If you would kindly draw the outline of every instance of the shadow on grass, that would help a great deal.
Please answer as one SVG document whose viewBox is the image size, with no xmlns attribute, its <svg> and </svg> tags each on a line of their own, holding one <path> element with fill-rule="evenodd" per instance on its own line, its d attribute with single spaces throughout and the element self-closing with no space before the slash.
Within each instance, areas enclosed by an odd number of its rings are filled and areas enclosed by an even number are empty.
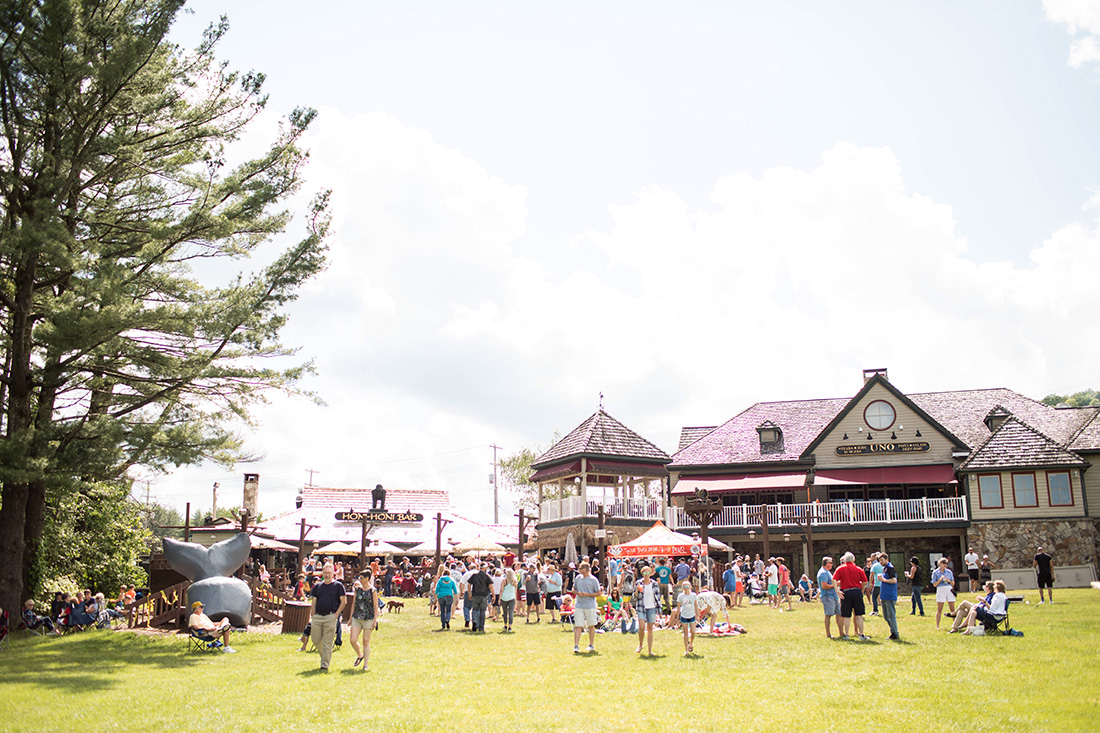
<svg viewBox="0 0 1100 733">
<path fill-rule="evenodd" d="M 324 669 L 318 668 L 310 668 L 312 669 L 305 670 L 298 672 L 298 676 L 303 677 L 310 677 L 321 676 L 326 674 L 330 671 Z"/>
<path fill-rule="evenodd" d="M 115 688 L 118 684 L 113 671 L 120 666 L 140 666 L 164 669 L 185 669 L 206 657 L 207 653 L 189 653 L 185 635 L 171 642 L 131 634 L 102 631 L 88 631 L 61 639 L 44 639 L 22 644 L 12 650 L 18 654 L 0 680 L 0 686 L 14 684 L 78 693 L 84 691 L 103 691 Z"/>
</svg>

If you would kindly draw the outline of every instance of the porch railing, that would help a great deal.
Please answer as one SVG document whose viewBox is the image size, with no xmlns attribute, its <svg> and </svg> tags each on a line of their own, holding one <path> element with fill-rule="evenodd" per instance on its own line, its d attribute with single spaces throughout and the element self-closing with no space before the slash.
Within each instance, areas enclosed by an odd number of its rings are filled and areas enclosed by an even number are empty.
<svg viewBox="0 0 1100 733">
<path fill-rule="evenodd" d="M 765 505 L 769 527 L 796 527 L 810 518 L 812 526 L 864 525 L 964 521 L 968 520 L 965 497 L 947 497 L 898 500 L 845 501 L 807 504 Z M 760 505 L 725 506 L 719 515 L 712 520 L 710 528 L 751 529 L 761 527 Z M 697 522 L 680 507 L 676 507 L 674 513 L 675 528 L 693 528 L 698 526 Z"/>
</svg>

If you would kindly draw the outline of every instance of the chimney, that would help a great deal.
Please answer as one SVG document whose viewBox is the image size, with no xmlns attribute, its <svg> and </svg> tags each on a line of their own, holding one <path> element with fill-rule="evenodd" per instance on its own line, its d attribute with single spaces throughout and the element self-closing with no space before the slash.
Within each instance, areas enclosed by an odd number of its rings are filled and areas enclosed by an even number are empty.
<svg viewBox="0 0 1100 733">
<path fill-rule="evenodd" d="M 243 499 L 242 508 L 246 509 L 253 522 L 258 514 L 258 502 L 259 474 L 253 473 L 245 473 L 244 478 Z"/>
<path fill-rule="evenodd" d="M 868 382 L 871 379 L 876 376 L 881 376 L 883 379 L 888 381 L 887 368 L 878 368 L 876 369 L 863 369 L 863 375 L 864 383 Z"/>
</svg>

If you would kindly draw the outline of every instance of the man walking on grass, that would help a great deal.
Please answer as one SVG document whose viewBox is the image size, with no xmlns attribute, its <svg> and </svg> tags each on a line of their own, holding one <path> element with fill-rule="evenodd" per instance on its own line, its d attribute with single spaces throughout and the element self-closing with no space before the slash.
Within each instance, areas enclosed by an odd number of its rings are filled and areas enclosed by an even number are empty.
<svg viewBox="0 0 1100 733">
<path fill-rule="evenodd" d="M 588 562 L 582 562 L 580 566 L 581 575 L 574 580 L 574 590 L 576 597 L 576 601 L 574 629 L 574 654 L 579 652 L 579 643 L 582 632 L 582 628 L 587 627 L 589 638 L 589 643 L 586 652 L 595 652 L 594 644 L 597 622 L 597 606 L 596 599 L 600 592 L 601 588 L 599 581 L 590 572 L 590 566 Z"/>
<path fill-rule="evenodd" d="M 1049 603 L 1053 605 L 1053 584 L 1054 580 L 1052 562 L 1053 559 L 1051 555 L 1044 552 L 1042 547 L 1038 546 L 1033 564 L 1037 573 L 1037 583 L 1040 595 L 1039 605 L 1044 603 L 1043 590 L 1045 586 L 1049 597 Z"/>
<path fill-rule="evenodd" d="M 315 585 L 310 593 L 312 599 L 311 618 L 311 637 L 314 645 L 320 653 L 320 670 L 328 671 L 338 626 L 340 624 L 342 611 L 346 603 L 346 592 L 342 583 L 334 581 L 334 570 L 332 564 L 325 564 L 322 571 L 322 582 Z"/>
</svg>

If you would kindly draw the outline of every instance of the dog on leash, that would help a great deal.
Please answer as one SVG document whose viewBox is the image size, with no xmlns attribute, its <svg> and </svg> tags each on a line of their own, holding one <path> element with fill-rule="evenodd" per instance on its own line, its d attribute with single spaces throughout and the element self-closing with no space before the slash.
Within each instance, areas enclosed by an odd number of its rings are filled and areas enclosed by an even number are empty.
<svg viewBox="0 0 1100 733">
<path fill-rule="evenodd" d="M 405 604 L 401 601 L 395 600 L 391 600 L 387 602 L 387 612 L 393 613 L 396 612 L 400 613 L 403 608 Z"/>
</svg>

